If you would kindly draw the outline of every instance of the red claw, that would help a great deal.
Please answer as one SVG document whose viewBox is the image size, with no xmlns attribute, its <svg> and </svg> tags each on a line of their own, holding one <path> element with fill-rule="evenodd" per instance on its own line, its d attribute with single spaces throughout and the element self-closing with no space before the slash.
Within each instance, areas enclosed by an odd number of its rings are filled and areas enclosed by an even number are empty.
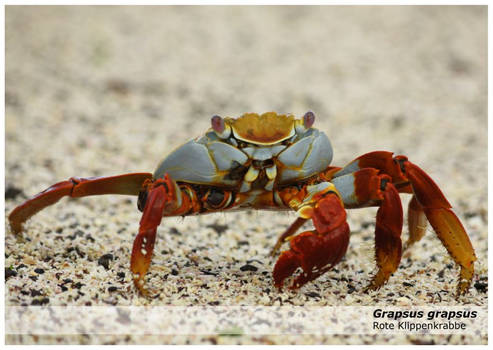
<svg viewBox="0 0 493 350">
<path fill-rule="evenodd" d="M 273 273 L 274 283 L 277 288 L 281 289 L 286 278 L 292 276 L 299 267 L 303 270 L 295 279 L 289 288 L 296 289 L 315 279 L 324 273 L 340 261 L 346 252 L 349 241 L 349 225 L 345 222 L 346 216 L 345 212 L 339 199 L 335 196 L 329 196 L 322 199 L 314 209 L 312 218 L 316 230 L 304 232 L 290 240 L 290 250 L 283 252 L 276 263 Z"/>
<path fill-rule="evenodd" d="M 274 268 L 273 274 L 275 286 L 281 289 L 285 279 L 293 275 L 296 270 L 301 267 L 304 272 L 297 276 L 289 288 L 296 289 L 315 279 L 324 273 L 340 261 L 346 252 L 349 241 L 349 227 L 346 222 L 328 234 L 321 236 L 315 231 L 308 231 L 304 232 L 292 239 L 290 244 L 291 249 L 282 253 L 277 262 Z"/>
<path fill-rule="evenodd" d="M 273 271 L 274 285 L 281 291 L 284 280 L 290 276 L 295 272 L 297 268 L 301 266 L 301 262 L 298 255 L 292 251 L 288 250 L 283 252 L 277 261 Z"/>
</svg>

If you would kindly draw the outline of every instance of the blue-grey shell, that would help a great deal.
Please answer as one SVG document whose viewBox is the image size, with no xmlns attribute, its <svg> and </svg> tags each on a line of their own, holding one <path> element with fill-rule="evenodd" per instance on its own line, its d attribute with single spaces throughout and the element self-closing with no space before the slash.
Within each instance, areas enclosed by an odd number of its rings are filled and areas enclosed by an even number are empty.
<svg viewBox="0 0 493 350">
<path fill-rule="evenodd" d="M 242 150 L 218 138 L 214 132 L 209 132 L 204 136 L 198 139 L 190 141 L 179 147 L 165 158 L 160 164 L 154 174 L 154 178 L 162 177 L 167 172 L 175 181 L 220 186 L 233 186 L 240 185 L 244 179 L 228 176 L 231 170 L 248 163 L 249 159 L 264 160 L 274 157 L 277 168 L 277 175 L 276 182 L 282 184 L 310 177 L 326 169 L 332 160 L 332 148 L 326 134 L 315 129 L 310 129 L 305 133 L 293 139 L 294 143 L 289 146 L 284 145 L 260 146 L 251 145 Z"/>
<path fill-rule="evenodd" d="M 219 140 L 214 140 L 204 143 L 199 140 L 192 140 L 179 147 L 161 162 L 154 174 L 154 178 L 162 177 L 166 172 L 176 181 L 180 181 L 192 183 L 203 184 L 228 185 L 232 186 L 237 184 L 238 180 L 228 179 L 226 176 L 233 167 L 247 163 L 248 156 L 235 147 Z"/>
<path fill-rule="evenodd" d="M 284 165 L 279 172 L 279 179 L 280 184 L 294 181 L 298 179 L 304 179 L 312 176 L 326 169 L 331 163 L 333 154 L 332 147 L 328 138 L 325 134 L 316 129 L 310 129 L 309 132 L 305 133 L 301 139 L 293 144 L 278 155 L 278 161 Z"/>
</svg>

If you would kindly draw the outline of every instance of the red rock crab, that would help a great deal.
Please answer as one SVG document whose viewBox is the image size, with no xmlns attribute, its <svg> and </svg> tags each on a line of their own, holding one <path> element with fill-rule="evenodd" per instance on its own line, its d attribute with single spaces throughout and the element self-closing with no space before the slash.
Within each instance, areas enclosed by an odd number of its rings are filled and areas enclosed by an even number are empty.
<svg viewBox="0 0 493 350">
<path fill-rule="evenodd" d="M 421 239 L 429 222 L 452 258 L 460 267 L 460 277 L 457 289 L 458 296 L 466 293 L 473 279 L 475 254 L 467 233 L 439 188 L 425 172 L 402 155 L 394 156 L 391 152 L 377 151 L 364 154 L 343 167 L 331 166 L 332 146 L 325 133 L 312 127 L 316 116 L 308 111 L 301 119 L 269 112 L 261 115 L 248 113 L 236 119 L 213 116 L 211 122 L 211 128 L 201 137 L 189 141 L 168 155 L 158 166 L 154 173 L 134 173 L 108 177 L 86 178 L 73 178 L 57 183 L 15 208 L 8 217 L 12 231 L 17 234 L 21 232 L 22 224 L 34 214 L 65 196 L 76 197 L 107 194 L 138 195 L 138 207 L 143 213 L 138 234 L 134 241 L 130 265 L 135 285 L 143 295 L 147 293 L 143 279 L 150 265 L 157 229 L 163 216 L 183 216 L 231 210 L 248 209 L 293 210 L 297 212 L 298 218 L 279 238 L 272 252 L 274 255 L 285 241 L 289 241 L 289 249 L 281 253 L 273 271 L 274 284 L 280 289 L 288 277 L 295 276 L 289 288 L 296 289 L 321 275 L 341 260 L 348 246 L 350 229 L 346 221 L 346 209 L 378 206 L 375 233 L 375 257 L 378 270 L 369 283 L 368 289 L 380 288 L 398 267 L 402 252 L 401 234 L 403 225 L 403 212 L 399 193 L 413 194 L 408 209 L 409 245 Z M 296 234 L 297 230 L 308 220 L 312 220 L 315 229 Z"/>
</svg>

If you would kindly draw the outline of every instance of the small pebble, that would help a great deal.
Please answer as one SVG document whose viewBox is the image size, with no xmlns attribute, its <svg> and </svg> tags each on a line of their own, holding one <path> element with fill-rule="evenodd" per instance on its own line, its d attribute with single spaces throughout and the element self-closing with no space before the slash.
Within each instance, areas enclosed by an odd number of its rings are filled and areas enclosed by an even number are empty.
<svg viewBox="0 0 493 350">
<path fill-rule="evenodd" d="M 31 305 L 45 305 L 49 303 L 49 298 L 45 297 L 46 298 L 38 299 L 34 299 L 31 303 Z"/>
<path fill-rule="evenodd" d="M 15 199 L 17 196 L 22 195 L 24 198 L 25 196 L 25 195 L 22 190 L 13 186 L 9 186 L 6 188 L 5 195 L 5 199 Z"/>
<path fill-rule="evenodd" d="M 107 271 L 109 268 L 109 264 L 113 259 L 113 255 L 111 254 L 106 254 L 102 256 L 98 259 L 98 265 L 100 265 L 104 267 Z"/>
<path fill-rule="evenodd" d="M 23 259 L 23 262 L 28 265 L 35 265 L 36 263 L 36 262 L 33 258 L 29 256 L 25 256 Z"/>
<path fill-rule="evenodd" d="M 45 270 L 41 268 L 37 268 L 33 271 L 39 274 L 44 274 Z"/>
<path fill-rule="evenodd" d="M 212 228 L 216 233 L 221 234 L 227 230 L 228 228 L 228 226 L 226 225 L 222 225 L 215 223 L 213 224 L 207 225 L 206 227 Z"/>
<path fill-rule="evenodd" d="M 241 266 L 240 269 L 242 271 L 254 271 L 254 272 L 258 270 L 259 269 L 255 266 L 248 264 Z"/>
<path fill-rule="evenodd" d="M 318 293 L 314 292 L 307 292 L 309 293 L 305 293 L 305 295 L 311 297 L 316 298 L 320 298 L 320 295 Z"/>
<path fill-rule="evenodd" d="M 404 297 L 401 297 L 397 299 L 397 303 L 398 305 L 402 305 L 403 306 L 408 305 L 410 304 L 410 300 L 408 298 Z"/>
<path fill-rule="evenodd" d="M 478 291 L 483 293 L 487 292 L 488 286 L 488 284 L 486 283 L 480 282 L 476 282 L 474 285 L 474 286 Z"/>
<path fill-rule="evenodd" d="M 169 231 L 171 234 L 176 235 L 181 235 L 181 234 L 175 227 L 171 227 Z"/>
<path fill-rule="evenodd" d="M 30 291 L 31 297 L 40 296 L 44 295 L 43 294 L 41 290 L 39 290 L 31 289 Z"/>
<path fill-rule="evenodd" d="M 11 277 L 17 276 L 17 272 L 14 270 L 9 268 L 5 268 L 5 278 L 6 280 Z"/>
</svg>

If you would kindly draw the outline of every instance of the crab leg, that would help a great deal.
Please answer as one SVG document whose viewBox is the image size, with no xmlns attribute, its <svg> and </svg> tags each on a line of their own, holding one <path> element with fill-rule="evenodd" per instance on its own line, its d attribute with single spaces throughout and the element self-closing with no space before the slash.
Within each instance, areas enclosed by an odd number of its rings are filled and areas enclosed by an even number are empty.
<svg viewBox="0 0 493 350">
<path fill-rule="evenodd" d="M 346 213 L 342 203 L 334 187 L 327 183 L 321 183 L 330 186 L 319 191 L 315 186 L 307 186 L 314 188 L 315 194 L 311 191 L 298 208 L 298 213 L 301 217 L 290 228 L 299 228 L 306 219 L 312 219 L 315 229 L 301 233 L 290 240 L 290 249 L 282 252 L 274 267 L 273 274 L 275 286 L 281 290 L 285 279 L 289 277 L 300 267 L 303 271 L 294 280 L 289 289 L 295 289 L 316 278 L 324 273 L 340 261 L 346 252 L 349 241 L 349 226 L 346 221 Z M 288 229 L 289 234 L 295 234 Z"/>
<path fill-rule="evenodd" d="M 148 185 L 148 189 L 145 189 L 147 195 L 142 217 L 140 223 L 139 232 L 134 241 L 131 258 L 131 270 L 133 274 L 134 284 L 142 294 L 147 295 L 148 293 L 144 286 L 144 277 L 150 265 L 153 252 L 157 229 L 162 219 L 165 210 L 167 206 L 176 201 L 176 192 L 175 185 L 167 174 L 163 179 L 159 179 Z"/>
<path fill-rule="evenodd" d="M 426 231 L 427 225 L 427 219 L 422 207 L 418 202 L 414 194 L 408 206 L 408 217 L 409 237 L 406 243 L 406 248 L 410 247 L 413 244 L 421 239 Z"/>
<path fill-rule="evenodd" d="M 440 240 L 456 263 L 461 267 L 457 295 L 466 293 L 471 283 L 474 273 L 474 262 L 476 258 L 473 247 L 463 226 L 451 208 L 451 206 L 435 182 L 421 169 L 416 165 L 408 161 L 407 157 L 401 155 L 394 157 L 392 152 L 376 151 L 364 155 L 354 160 L 341 170 L 335 173 L 333 181 L 343 175 L 365 168 L 374 168 L 390 176 L 394 184 L 400 192 L 413 193 L 415 198 L 411 200 L 409 212 L 410 212 L 410 244 L 422 236 L 424 229 L 422 224 L 423 220 L 422 213 L 424 213 Z"/>
<path fill-rule="evenodd" d="M 95 195 L 111 194 L 132 195 L 138 195 L 141 188 L 145 180 L 153 178 L 151 173 L 134 173 L 108 177 L 81 178 L 73 177 L 68 180 L 53 185 L 47 189 L 24 202 L 13 210 L 9 216 L 9 220 L 12 231 L 16 234 L 21 233 L 23 223 L 38 212 L 46 207 L 54 204 L 64 196 L 75 197 L 81 197 Z"/>
<path fill-rule="evenodd" d="M 277 252 L 285 241 L 287 241 L 292 235 L 296 233 L 299 228 L 307 221 L 307 219 L 299 218 L 297 218 L 293 224 L 279 237 L 275 245 L 270 254 L 271 256 L 275 256 Z"/>
<path fill-rule="evenodd" d="M 401 260 L 402 248 L 401 235 L 403 223 L 403 215 L 401 201 L 398 192 L 390 182 L 382 185 L 386 187 L 383 191 L 383 200 L 377 212 L 375 231 L 375 250 L 376 262 L 378 267 L 378 271 L 368 286 L 369 289 L 377 289 L 381 287 L 397 269 Z"/>
<path fill-rule="evenodd" d="M 379 206 L 376 217 L 375 234 L 375 256 L 378 270 L 369 285 L 367 289 L 377 289 L 382 286 L 397 269 L 401 260 L 402 248 L 401 235 L 403 223 L 403 217 L 402 206 L 398 191 L 391 182 L 390 176 L 386 175 L 379 175 L 379 170 L 372 168 L 364 168 L 353 173 L 349 173 L 332 179 L 332 182 L 340 193 L 346 208 L 358 208 L 370 206 Z"/>
<path fill-rule="evenodd" d="M 465 294 L 469 288 L 474 274 L 474 261 L 477 259 L 475 255 L 474 250 L 467 234 L 461 222 L 451 209 L 451 206 L 445 198 L 439 188 L 427 174 L 417 166 L 406 159 L 402 161 L 404 168 L 413 188 L 418 202 L 423 208 L 425 214 L 434 230 L 444 246 L 457 264 L 461 266 L 459 283 L 457 293 L 459 295 Z"/>
<path fill-rule="evenodd" d="M 143 215 L 140 221 L 139 231 L 134 241 L 131 258 L 130 268 L 132 272 L 135 286 L 143 295 L 150 295 L 144 285 L 144 277 L 148 270 L 151 262 L 156 236 L 157 228 L 160 224 L 163 216 L 170 216 L 183 215 L 200 212 L 201 207 L 193 190 L 185 185 L 181 188 L 166 172 L 163 177 L 152 181 L 146 181 L 142 190 L 139 196 L 139 206 L 142 206 Z"/>
</svg>

